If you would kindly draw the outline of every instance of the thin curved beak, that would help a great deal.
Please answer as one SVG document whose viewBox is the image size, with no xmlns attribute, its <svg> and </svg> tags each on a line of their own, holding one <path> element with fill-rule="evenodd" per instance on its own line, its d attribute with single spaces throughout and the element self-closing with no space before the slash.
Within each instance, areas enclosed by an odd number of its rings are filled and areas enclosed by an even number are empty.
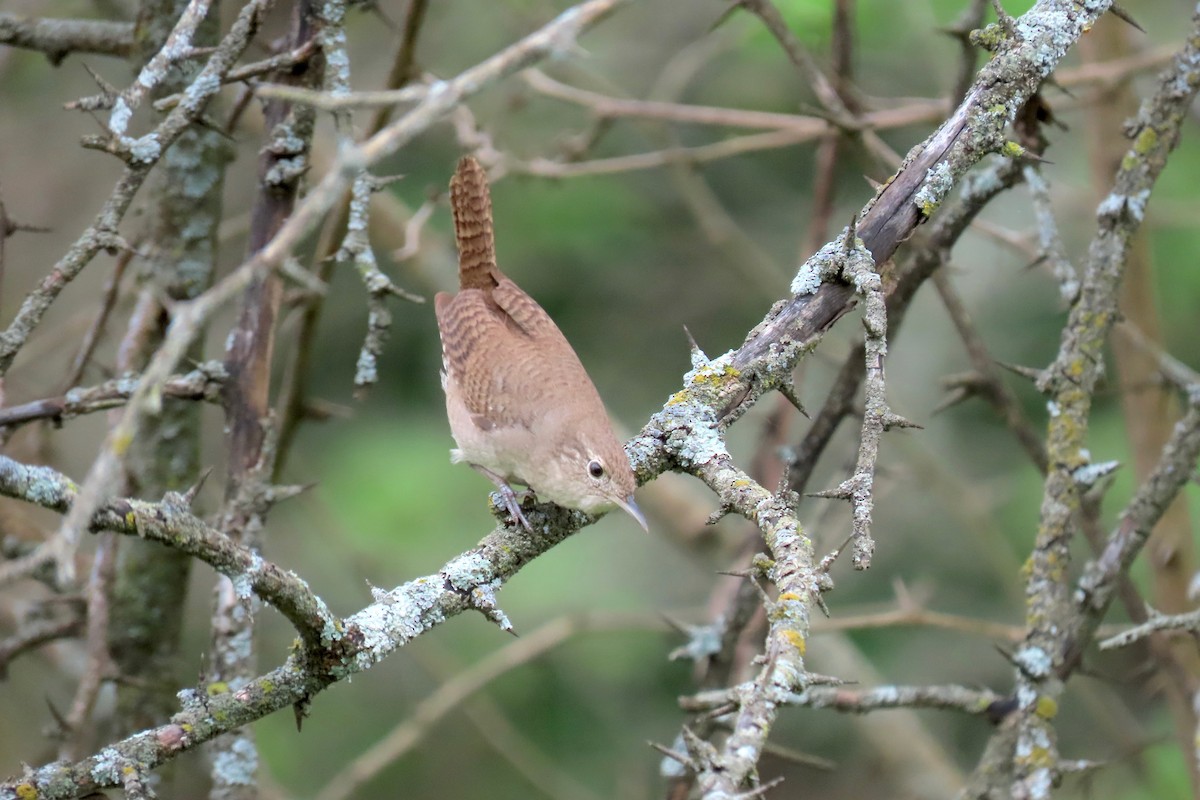
<svg viewBox="0 0 1200 800">
<path fill-rule="evenodd" d="M 648 533 L 648 524 L 645 517 L 637 505 L 634 500 L 633 495 L 623 500 L 619 499 L 616 501 L 619 506 L 637 521 L 640 526 Z"/>
</svg>

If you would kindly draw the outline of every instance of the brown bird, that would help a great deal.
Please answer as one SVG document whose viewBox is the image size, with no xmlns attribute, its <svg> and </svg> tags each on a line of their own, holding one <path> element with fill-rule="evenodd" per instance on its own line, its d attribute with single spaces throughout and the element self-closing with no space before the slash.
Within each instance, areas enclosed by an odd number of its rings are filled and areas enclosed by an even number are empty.
<svg viewBox="0 0 1200 800">
<path fill-rule="evenodd" d="M 459 256 L 460 292 L 436 294 L 435 306 L 443 352 L 442 380 L 451 430 L 458 447 L 451 451 L 452 462 L 466 462 L 495 483 L 511 516 L 532 531 L 509 483 L 525 484 L 541 500 L 595 514 L 619 505 L 645 529 L 648 524 L 634 501 L 635 478 L 625 451 L 615 435 L 603 403 L 574 350 L 544 309 L 497 268 L 490 195 L 486 174 L 476 160 L 468 156 L 461 160 L 449 187 Z"/>
</svg>

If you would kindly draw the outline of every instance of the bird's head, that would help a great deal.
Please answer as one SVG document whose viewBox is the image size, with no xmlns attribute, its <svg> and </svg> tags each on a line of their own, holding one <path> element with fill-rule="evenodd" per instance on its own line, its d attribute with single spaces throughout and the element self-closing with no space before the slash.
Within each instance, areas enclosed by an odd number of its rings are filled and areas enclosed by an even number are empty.
<svg viewBox="0 0 1200 800">
<path fill-rule="evenodd" d="M 550 500 L 564 506 L 595 514 L 619 507 L 633 517 L 644 530 L 648 530 L 646 519 L 634 501 L 635 477 L 623 447 L 611 432 L 604 431 L 605 435 L 587 436 L 573 436 L 567 446 L 560 449 L 554 459 L 555 463 L 543 486 L 535 487 L 540 498 Z"/>
</svg>

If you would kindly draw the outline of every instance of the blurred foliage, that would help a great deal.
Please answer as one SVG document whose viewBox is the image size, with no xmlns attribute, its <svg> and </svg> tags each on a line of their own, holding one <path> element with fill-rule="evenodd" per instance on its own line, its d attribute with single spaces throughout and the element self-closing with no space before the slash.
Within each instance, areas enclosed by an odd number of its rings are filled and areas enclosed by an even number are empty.
<svg viewBox="0 0 1200 800">
<path fill-rule="evenodd" d="M 509 176 L 493 190 L 500 264 L 554 316 L 587 365 L 616 419 L 633 430 L 668 397 L 689 365 L 685 325 L 710 355 L 735 347 L 788 285 L 808 229 L 814 148 L 805 145 L 701 165 L 697 173 L 772 271 L 749 277 L 750 252 L 706 238 L 671 169 L 557 181 Z M 313 396 L 353 408 L 353 417 L 304 427 L 284 479 L 318 486 L 274 513 L 268 555 L 303 576 L 342 614 L 369 602 L 368 584 L 388 587 L 430 572 L 474 543 L 489 525 L 486 481 L 449 461 L 432 304 L 399 306 L 379 385 L 362 404 L 351 400 L 353 366 L 366 324 L 361 284 L 349 271 L 335 276 L 320 334 Z M 885 437 L 875 510 L 879 548 L 872 571 L 860 575 L 839 563 L 829 602 L 836 618 L 890 608 L 898 581 L 936 610 L 1018 625 L 1022 619 L 1021 567 L 1035 532 L 1041 486 L 1038 475 L 992 413 L 976 400 L 933 416 L 942 394 L 938 378 L 967 369 L 966 355 L 936 297 L 926 289 L 892 344 L 888 367 L 893 406 L 925 428 Z M 659 797 L 658 757 L 644 742 L 672 743 L 682 720 L 674 700 L 695 687 L 689 666 L 665 658 L 681 639 L 647 628 L 584 634 L 489 685 L 482 694 L 514 732 L 497 732 L 470 705 L 435 724 L 414 750 L 354 795 L 360 798 Z M 21 234 L 8 242 L 0 312 L 9 321 L 22 297 L 94 214 L 117 173 L 110 158 L 75 146 L 96 125 L 60 106 L 95 89 L 81 62 L 122 86 L 130 79 L 126 65 L 97 57 L 71 58 L 56 70 L 37 54 L 0 50 L 0 190 L 14 219 L 54 227 L 50 235 Z M 659 2 L 635 3 L 581 40 L 587 54 L 544 65 L 555 78 L 616 96 L 643 97 L 670 84 L 664 73 L 692 69 L 676 99 L 697 104 L 787 112 L 813 109 L 815 101 L 761 25 L 739 13 L 709 32 L 727 6 L 718 0 Z M 523 571 L 499 598 L 521 633 L 571 611 L 633 611 L 703 622 L 716 570 L 732 568 L 745 525 L 728 518 L 712 529 L 646 536 L 615 517 L 584 531 Z M 467 615 L 418 640 L 379 667 L 316 698 L 302 734 L 284 713 L 256 725 L 265 764 L 281 796 L 309 797 L 450 677 L 511 640 L 476 615 Z M 1127 678 L 1139 668 L 1126 653 L 1088 660 L 1098 678 L 1075 681 L 1064 703 L 1060 745 L 1065 756 L 1112 761 L 1094 776 L 1067 781 L 1062 797 L 1182 798 L 1188 781 L 1165 714 L 1151 709 L 1151 692 Z M 952 273 L 996 359 L 1039 367 L 1053 357 L 1064 316 L 1050 275 L 977 231 L 955 248 Z M 954 81 L 958 45 L 939 32 L 962 12 L 962 0 L 858 0 L 855 82 L 867 98 L 942 97 Z M 1200 148 L 1185 139 L 1154 195 L 1146 228 L 1156 270 L 1165 341 L 1176 356 L 1200 368 L 1195 309 L 1200 295 L 1195 195 Z M 772 741 L 837 761 L 832 773 L 765 759 L 764 774 L 790 776 L 779 796 L 890 797 L 888 776 L 861 732 L 876 719 L 794 709 L 783 714 Z M 986 638 L 907 627 L 857 632 L 848 638 L 886 682 L 1010 686 L 1010 667 Z M 421 67 L 443 77 L 479 61 L 569 5 L 566 1 L 432 2 L 419 50 Z M 0 773 L 48 758 L 46 700 L 61 709 L 71 698 L 78 651 L 60 645 L 15 665 L 0 692 Z M 483 92 L 471 108 L 498 148 L 522 158 L 553 157 L 589 124 L 586 111 L 540 97 L 516 78 Z M 5 385 L 8 403 L 53 394 L 112 262 L 100 258 L 67 293 Z M 1046 94 L 1069 130 L 1052 129 L 1046 169 L 1072 260 L 1081 265 L 1093 227 L 1094 186 L 1080 141 L 1085 122 L 1076 99 L 1051 89 Z M 405 175 L 390 191 L 410 210 L 443 191 L 460 149 L 445 124 L 403 150 L 377 171 Z M 444 202 L 424 230 L 420 258 L 385 267 L 398 283 L 426 295 L 453 286 L 455 261 Z M 737 132 L 631 121 L 615 122 L 589 155 L 603 157 L 720 139 Z M 13 452 L 48 453 L 72 475 L 82 476 L 104 428 L 97 419 L 71 422 L 65 434 L 18 437 Z M 918 716 L 954 765 L 969 772 L 992 728 L 983 720 L 923 711 Z M 349 29 L 356 88 L 381 86 L 392 48 L 389 28 L 365 13 Z M 858 323 L 840 323 L 802 370 L 801 396 L 817 409 Z M 1115 385 L 1096 404 L 1090 447 L 1095 460 L 1129 460 Z M 830 51 L 828 0 L 778 2 L 793 30 L 823 62 Z M 838 167 L 836 226 L 871 196 L 872 163 L 852 148 Z M 1149 32 L 1136 42 L 1147 49 L 1178 38 L 1188 3 L 1124 2 Z M 185 661 L 172 681 L 192 685 L 205 643 L 211 572 L 197 577 Z M 801 512 L 822 553 L 839 545 L 849 529 L 845 509 L 805 499 Z M 257 132 L 245 132 L 227 192 L 231 220 L 247 209 Z M 1028 197 L 1020 187 L 985 213 L 989 224 L 1031 232 Z M 814 479 L 814 490 L 840 481 L 852 456 L 856 431 L 842 430 Z M 291 631 L 270 611 L 263 613 L 261 665 L 277 664 L 290 646 Z M 768 401 L 732 433 L 731 449 L 744 464 L 757 449 Z M 103 4 L 8 0 L 5 11 L 87 15 Z M 1104 506 L 1106 526 L 1133 490 L 1132 473 L 1123 468 Z M 1011 383 L 1036 426 L 1046 421 L 1043 398 L 1015 377 Z M 933 127 L 925 125 L 883 134 L 903 154 Z M 240 261 L 245 238 L 235 224 L 223 248 L 227 267 Z M 222 469 L 218 421 L 214 413 L 208 463 Z M 222 480 L 213 478 L 203 497 L 209 511 L 217 507 Z M 379 1 L 390 20 L 402 19 L 402 0 Z M 219 354 L 226 320 L 217 322 L 209 352 Z M 98 361 L 110 365 L 116 336 L 108 337 Z M 798 441 L 808 422 L 791 419 L 791 441 Z M 536 780 L 538 757 L 556 771 Z M 202 797 L 181 785 L 170 797 Z M 822 635 L 808 649 L 819 663 Z M 1032 4 L 1009 1 L 1012 15 Z"/>
</svg>

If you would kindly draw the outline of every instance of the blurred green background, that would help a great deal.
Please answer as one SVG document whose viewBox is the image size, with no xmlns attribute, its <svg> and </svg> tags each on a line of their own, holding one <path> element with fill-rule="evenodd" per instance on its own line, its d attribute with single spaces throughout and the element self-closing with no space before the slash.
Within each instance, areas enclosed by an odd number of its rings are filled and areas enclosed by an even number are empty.
<svg viewBox="0 0 1200 800">
<path fill-rule="evenodd" d="M 689 664 L 666 659 L 682 641 L 658 617 L 704 623 L 718 571 L 733 568 L 747 528 L 735 518 L 702 529 L 713 500 L 691 480 L 666 475 L 664 492 L 687 514 L 655 517 L 649 537 L 615 515 L 582 532 L 524 570 L 500 595 L 500 603 L 523 635 L 567 613 L 632 614 L 615 629 L 584 633 L 489 684 L 479 696 L 434 724 L 413 750 L 355 793 L 360 798 L 660 797 L 659 758 L 645 742 L 671 744 L 683 721 L 675 700 L 696 687 Z M 631 433 L 676 390 L 690 362 L 684 325 L 711 356 L 736 346 L 786 288 L 806 252 L 814 147 L 805 144 L 703 164 L 691 178 L 668 168 L 557 181 L 510 173 L 493 187 L 500 265 L 550 312 L 579 352 L 619 425 Z M 349 268 L 335 274 L 321 329 L 312 395 L 353 412 L 302 429 L 283 480 L 318 485 L 272 512 L 268 556 L 302 575 L 342 615 L 368 604 L 370 585 L 389 587 L 431 572 L 490 528 L 486 480 L 448 460 L 450 438 L 438 382 L 439 350 L 432 305 L 394 304 L 395 322 L 377 386 L 362 403 L 353 399 L 351 381 L 366 322 L 361 281 Z M 934 293 L 925 289 L 889 352 L 890 400 L 897 411 L 925 427 L 884 438 L 875 510 L 878 552 L 867 574 L 839 563 L 829 601 L 835 619 L 891 608 L 900 583 L 931 609 L 1019 626 L 1023 617 L 1020 569 L 1035 534 L 1040 478 L 994 415 L 976 400 L 933 415 L 944 395 L 938 378 L 967 369 L 965 352 Z M 83 63 L 121 87 L 131 78 L 126 64 L 97 56 L 71 57 L 56 69 L 36 54 L 0 48 L 0 192 L 13 219 L 53 228 L 49 234 L 20 234 L 7 242 L 0 313 L 7 325 L 24 295 L 92 218 L 119 172 L 115 160 L 76 145 L 97 123 L 61 104 L 96 91 Z M 811 111 L 818 104 L 769 36 L 749 15 L 737 15 L 713 31 L 726 2 L 645 0 L 616 14 L 543 69 L 563 82 L 618 96 L 659 98 L 675 82 L 681 102 L 781 112 Z M 512 640 L 474 614 L 434 629 L 376 668 L 317 697 L 300 734 L 289 713 L 256 724 L 269 796 L 309 798 L 447 680 Z M 1068 780 L 1063 797 L 1183 798 L 1188 782 L 1168 717 L 1127 656 L 1089 658 L 1090 675 L 1074 680 L 1059 718 L 1063 756 L 1114 762 L 1091 779 Z M 952 273 L 996 359 L 1037 367 L 1052 360 L 1065 314 L 1050 275 L 993 237 L 973 230 L 954 251 Z M 960 15 L 962 0 L 858 0 L 855 85 L 886 106 L 947 95 L 957 72 L 958 44 L 938 31 Z M 987 637 L 904 626 L 812 638 L 810 668 L 869 684 L 954 683 L 1008 690 L 1011 669 Z M 771 741 L 835 761 L 830 772 L 764 758 L 762 777 L 789 776 L 773 797 L 901 797 L 891 778 L 902 741 L 873 738 L 894 724 L 896 711 L 848 718 L 829 711 L 785 710 Z M 1200 152 L 1193 120 L 1150 204 L 1147 222 L 1165 339 L 1173 354 L 1197 368 Z M 417 54 L 422 68 L 448 78 L 533 30 L 570 3 L 539 0 L 432 3 Z M 60 709 L 70 701 L 81 662 L 77 647 L 61 644 L 15 663 L 0 690 L 0 774 L 52 757 L 47 702 Z M 585 110 L 537 95 L 517 77 L 482 92 L 469 106 L 497 149 L 521 159 L 553 158 L 590 124 Z M 55 394 L 112 261 L 102 256 L 67 290 L 4 384 L 8 404 Z M 1080 265 L 1094 227 L 1094 187 L 1083 144 L 1085 88 L 1071 96 L 1050 88 L 1045 95 L 1068 130 L 1051 129 L 1046 172 L 1071 258 Z M 444 190 L 461 148 L 443 123 L 375 170 L 405 176 L 389 190 L 410 211 Z M 397 284 L 426 296 L 453 286 L 455 265 L 449 211 L 443 201 L 423 230 L 419 256 L 396 265 L 379 241 L 382 264 Z M 47 458 L 76 479 L 84 474 L 105 428 L 102 414 L 13 440 L 14 457 Z M 721 140 L 739 131 L 621 119 L 588 152 L 604 157 Z M 915 716 L 948 767 L 969 773 L 992 729 L 984 720 L 922 711 Z M 226 185 L 228 230 L 221 249 L 226 270 L 241 260 L 258 133 L 244 132 Z M 349 26 L 355 88 L 381 87 L 393 46 L 393 32 L 370 14 L 355 14 Z M 803 367 L 799 394 L 815 410 L 859 327 L 854 315 L 844 319 Z M 1124 2 L 1148 33 L 1128 32 L 1139 51 L 1177 42 L 1191 13 L 1189 2 Z M 213 574 L 198 568 L 182 664 L 172 682 L 192 686 L 203 662 Z M 1091 439 L 1093 459 L 1129 462 L 1116 385 L 1109 383 L 1097 402 Z M 791 27 L 825 64 L 831 50 L 828 0 L 779 0 Z M 874 166 L 851 147 L 838 167 L 835 227 L 870 198 Z M 850 530 L 845 509 L 806 499 L 800 510 L 822 554 L 838 546 Z M 988 224 L 1032 236 L 1029 195 L 1020 186 L 985 212 Z M 852 465 L 857 432 L 845 428 L 823 461 L 811 488 L 834 485 Z M 261 612 L 260 663 L 265 670 L 284 658 L 293 634 L 273 611 Z M 700 180 L 740 233 L 722 241 L 688 209 Z M 93 17 L 110 3 L 5 0 L 3 11 Z M 773 401 L 770 397 L 730 433 L 734 457 L 748 464 Z M 202 496 L 201 509 L 216 510 L 224 458 L 219 414 L 211 412 L 206 461 L 218 470 Z M 176 798 L 203 797 L 196 757 L 182 758 Z M 1046 421 L 1043 400 L 1015 377 L 1011 383 L 1039 431 Z M 901 155 L 933 129 L 927 124 L 881 134 Z M 1123 469 L 1104 506 L 1108 523 L 1132 492 L 1131 471 Z M 213 325 L 208 352 L 218 357 L 230 321 Z M 380 0 L 390 20 L 402 19 L 403 1 Z M 323 118 L 319 146 L 327 164 L 332 138 Z M 799 442 L 808 422 L 794 415 L 789 439 Z M 8 591 L 0 601 L 13 610 L 31 600 Z M 296 319 L 284 319 L 280 349 L 286 352 Z M 98 362 L 110 364 L 116 333 L 104 343 Z M 1153 83 L 1150 71 L 1134 78 L 1141 94 Z M 853 658 L 826 662 L 848 642 Z M 1016 15 L 1032 3 L 1004 3 Z M 39 525 L 51 519 L 18 510 Z"/>
</svg>

